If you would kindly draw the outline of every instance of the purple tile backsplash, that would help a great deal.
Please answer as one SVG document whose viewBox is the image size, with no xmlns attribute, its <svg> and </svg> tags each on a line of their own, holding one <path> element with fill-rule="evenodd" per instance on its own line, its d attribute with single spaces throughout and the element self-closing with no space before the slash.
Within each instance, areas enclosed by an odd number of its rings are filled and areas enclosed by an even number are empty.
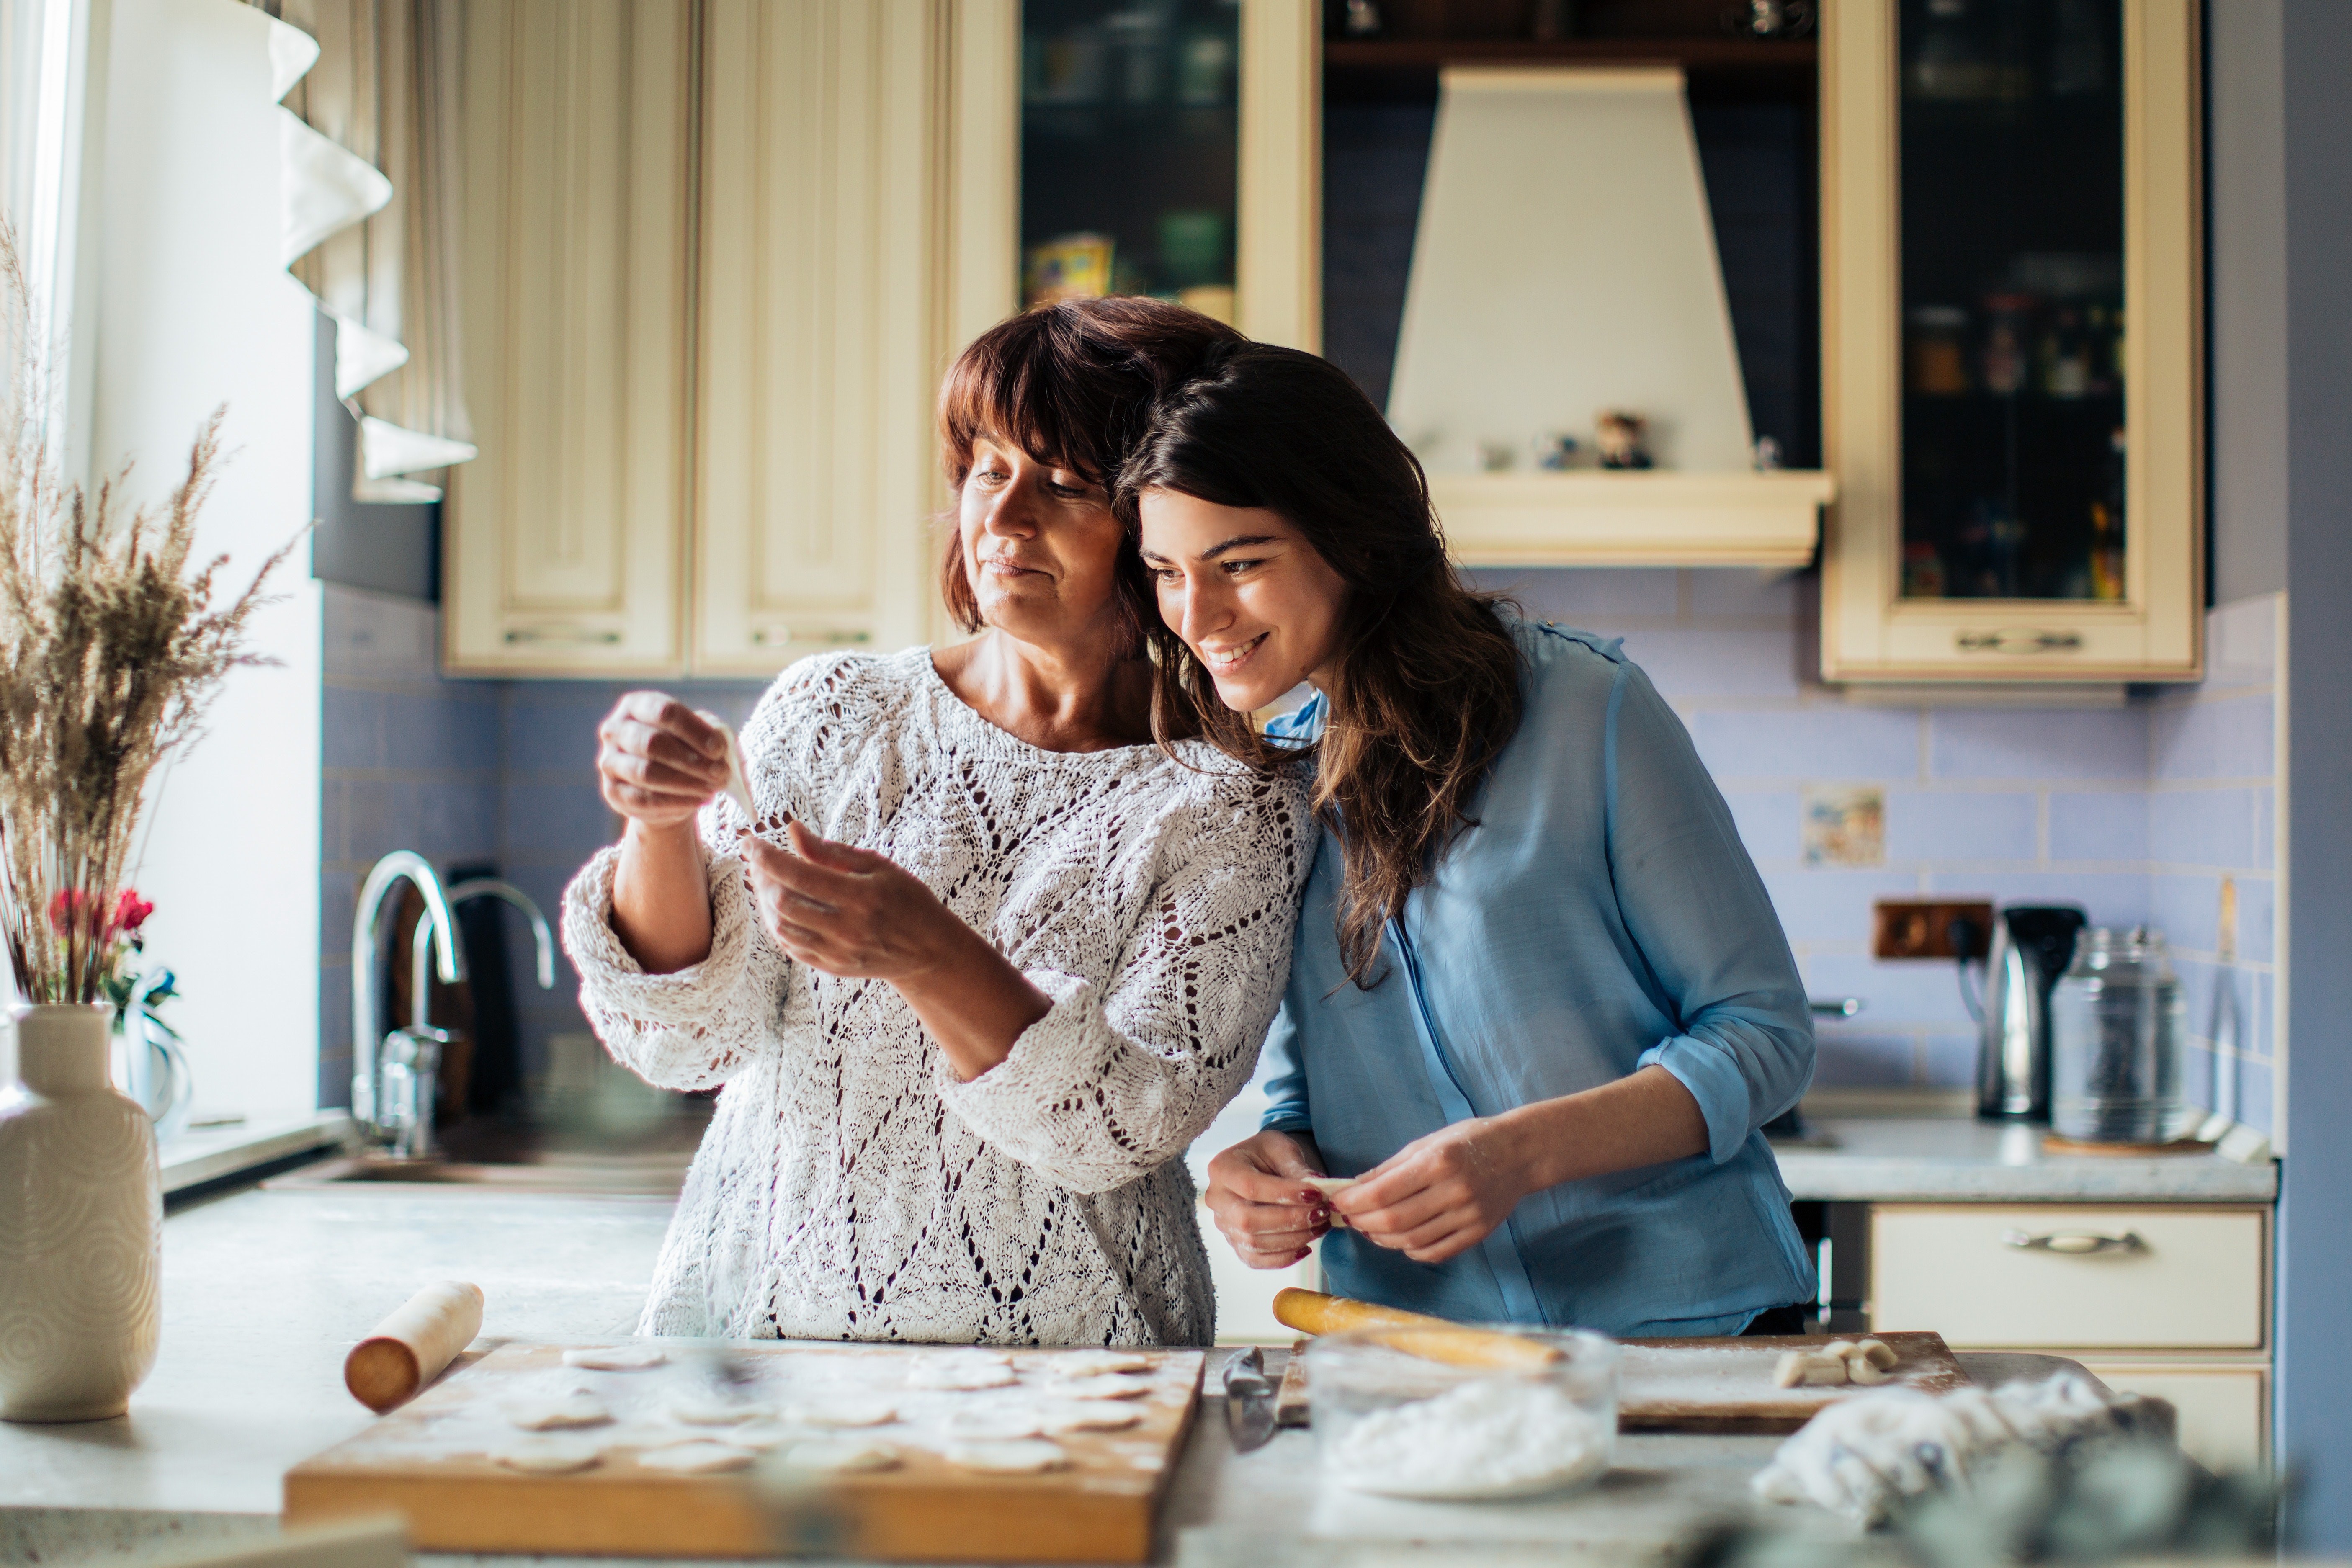
<svg viewBox="0 0 2352 1568">
<path fill-rule="evenodd" d="M 1758 863 L 1813 994 L 1863 998 L 1862 1014 L 1820 1026 L 1822 1085 L 1960 1087 L 1973 1081 L 1975 1039 L 1953 972 L 1942 963 L 1881 963 L 1869 958 L 1870 908 L 1874 898 L 1942 892 L 2082 903 L 2098 923 L 2164 926 L 2182 973 L 2197 1052 L 2189 1079 L 2206 1099 L 2220 879 L 2236 877 L 2241 907 L 2239 989 L 2248 1027 L 2241 1090 L 2246 1121 L 2270 1125 L 2276 602 L 2269 597 L 2221 607 L 2208 617 L 2215 676 L 2202 687 L 2158 689 L 2105 708 L 1908 707 L 1852 702 L 1809 674 L 1816 618 L 1802 580 L 1744 571 L 1561 570 L 1479 573 L 1538 616 L 1617 637 L 1686 721 Z M 435 611 L 409 601 L 329 588 L 320 1102 L 347 1097 L 349 913 L 359 877 L 385 850 L 413 847 L 440 865 L 488 859 L 553 914 L 562 887 L 616 828 L 593 784 L 593 728 L 626 683 L 451 680 L 439 677 Z M 1886 863 L 1876 868 L 1806 867 L 1800 840 L 1801 791 L 1813 785 L 1882 787 L 1886 800 Z M 536 1066 L 549 1036 L 584 1029 L 567 967 L 552 994 L 518 988 L 526 1056 Z M 739 723 L 765 688 L 760 682 L 678 682 L 673 689 Z"/>
</svg>

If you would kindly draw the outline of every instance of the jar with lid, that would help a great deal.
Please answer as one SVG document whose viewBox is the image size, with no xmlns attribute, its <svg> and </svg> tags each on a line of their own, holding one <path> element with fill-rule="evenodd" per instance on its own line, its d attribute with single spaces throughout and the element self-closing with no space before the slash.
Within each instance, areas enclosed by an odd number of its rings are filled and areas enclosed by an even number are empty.
<svg viewBox="0 0 2352 1568">
<path fill-rule="evenodd" d="M 2052 993 L 2052 1129 L 2061 1136 L 2088 1142 L 2158 1143 L 2175 1141 L 2189 1133 L 2195 1113 L 2185 1099 L 2182 1068 L 2185 1002 L 2161 932 L 2144 926 L 2121 931 L 2093 927 L 2081 935 L 2071 964 Z"/>
</svg>

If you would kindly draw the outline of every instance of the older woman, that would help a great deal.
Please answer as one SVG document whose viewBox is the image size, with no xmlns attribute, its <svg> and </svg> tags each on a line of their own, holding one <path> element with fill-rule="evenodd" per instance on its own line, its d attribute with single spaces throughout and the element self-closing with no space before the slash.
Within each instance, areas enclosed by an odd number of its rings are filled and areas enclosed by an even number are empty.
<svg viewBox="0 0 2352 1568">
<path fill-rule="evenodd" d="M 976 640 L 886 657 L 819 655 L 784 671 L 742 735 L 756 823 L 723 799 L 725 742 L 710 722 L 659 692 L 626 696 L 601 727 L 603 792 L 627 826 L 567 891 L 563 926 L 591 1016 L 614 1055 L 656 1085 L 724 1088 L 667 1238 L 642 1332 L 1099 1346 L 1208 1343 L 1214 1301 L 1181 1152 L 1247 1079 L 1286 977 L 1294 909 L 1314 837 L 1297 784 L 1253 774 L 1199 742 L 1151 744 L 1150 666 L 1117 585 L 1121 533 L 1104 489 L 1144 407 L 1230 333 L 1207 319 L 1144 300 L 1056 306 L 1010 321 L 975 342 L 949 374 L 940 416 L 960 525 L 942 565 L 948 604 Z"/>
</svg>

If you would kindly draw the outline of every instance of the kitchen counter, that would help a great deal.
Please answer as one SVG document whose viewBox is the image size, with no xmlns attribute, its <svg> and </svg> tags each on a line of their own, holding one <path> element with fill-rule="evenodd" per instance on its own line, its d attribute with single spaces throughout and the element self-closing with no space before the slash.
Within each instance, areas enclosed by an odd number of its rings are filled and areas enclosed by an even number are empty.
<svg viewBox="0 0 2352 1568">
<path fill-rule="evenodd" d="M 1811 1121 L 1811 1129 L 1830 1145 L 1774 1144 L 1783 1179 L 1795 1199 L 1838 1202 L 2148 1202 L 2270 1203 L 2277 1194 L 2277 1166 L 2272 1160 L 2243 1165 L 2210 1153 L 2139 1157 L 2043 1153 L 2039 1128 L 1953 1117 L 1860 1117 Z"/>
<path fill-rule="evenodd" d="M 629 1332 L 644 1296 L 670 1208 L 666 1200 L 363 1188 L 246 1191 L 192 1206 L 165 1221 L 163 1339 L 158 1365 L 124 1419 L 55 1426 L 0 1425 L 0 1561 L 69 1563 L 158 1547 L 255 1537 L 274 1531 L 285 1468 L 360 1431 L 373 1417 L 341 1389 L 341 1363 L 350 1344 L 421 1284 L 446 1277 L 474 1279 L 486 1289 L 485 1337 L 604 1338 Z M 1483 1564 L 1579 1543 L 1603 1561 L 1648 1562 L 1705 1524 L 1757 1512 L 1746 1483 L 1778 1439 L 1638 1434 L 1621 1439 L 1618 1468 L 1598 1491 L 1558 1502 L 1475 1508 L 1322 1496 L 1314 1480 L 1311 1436 L 1289 1430 L 1253 1455 L 1234 1453 L 1215 1399 L 1209 1401 L 1171 1486 L 1161 1558 L 1196 1568 L 1294 1562 L 1319 1565 L 1387 1561 L 1401 1551 L 1439 1563 L 1454 1554 L 1412 1542 L 1455 1542 Z M 1964 1357 L 1979 1382 L 2048 1372 L 2047 1357 Z M 516 1559 L 424 1556 L 423 1563 L 499 1567 Z M 1770 1510 L 1779 1519 L 1834 1531 L 1825 1514 Z"/>
</svg>

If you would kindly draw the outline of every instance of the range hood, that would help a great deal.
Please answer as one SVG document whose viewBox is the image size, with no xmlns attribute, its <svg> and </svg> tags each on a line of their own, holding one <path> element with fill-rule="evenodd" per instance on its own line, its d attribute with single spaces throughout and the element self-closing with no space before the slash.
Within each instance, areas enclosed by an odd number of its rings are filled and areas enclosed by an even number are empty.
<svg viewBox="0 0 2352 1568">
<path fill-rule="evenodd" d="M 1680 72 L 1676 68 L 1447 68 L 1428 166 L 1388 416 L 1423 460 L 1456 557 L 1470 564 L 1804 564 L 1811 557 L 1831 482 L 1822 473 L 1757 469 L 1743 384 Z M 1623 409 L 1646 420 L 1652 468 L 1592 468 L 1596 415 Z M 1538 466 L 1561 435 L 1579 444 L 1567 468 Z"/>
</svg>

